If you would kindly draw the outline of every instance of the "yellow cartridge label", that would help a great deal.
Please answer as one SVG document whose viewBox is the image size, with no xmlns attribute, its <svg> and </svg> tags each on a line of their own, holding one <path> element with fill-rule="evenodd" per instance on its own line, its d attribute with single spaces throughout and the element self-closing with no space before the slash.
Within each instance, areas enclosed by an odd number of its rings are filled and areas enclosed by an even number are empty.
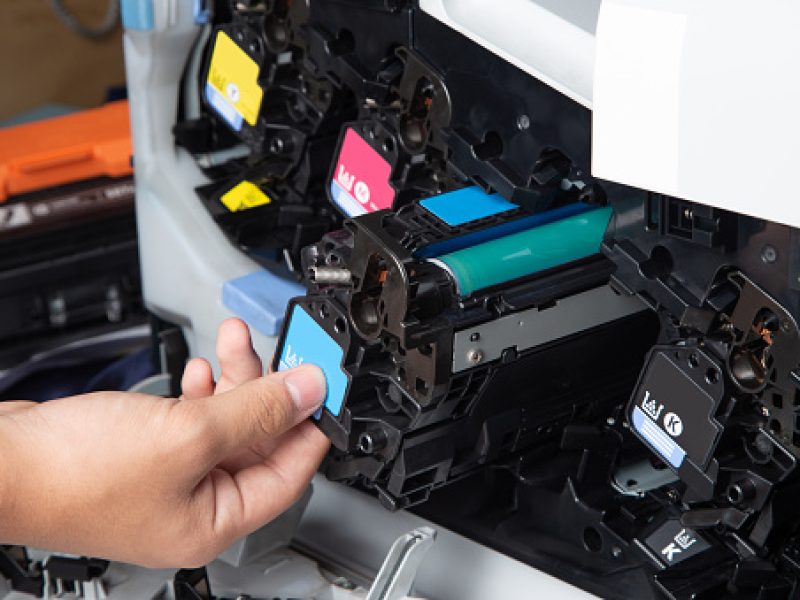
<svg viewBox="0 0 800 600">
<path fill-rule="evenodd" d="M 256 123 L 262 101 L 263 91 L 257 81 L 259 74 L 259 65 L 226 34 L 220 30 L 217 34 L 209 69 L 206 87 L 206 95 L 209 102 L 231 125 L 234 129 L 239 130 L 243 119 L 252 126 Z"/>
<path fill-rule="evenodd" d="M 269 204 L 272 200 L 252 182 L 245 180 L 239 183 L 221 196 L 220 200 L 227 209 L 232 212 L 236 212 L 252 208 Z"/>
</svg>

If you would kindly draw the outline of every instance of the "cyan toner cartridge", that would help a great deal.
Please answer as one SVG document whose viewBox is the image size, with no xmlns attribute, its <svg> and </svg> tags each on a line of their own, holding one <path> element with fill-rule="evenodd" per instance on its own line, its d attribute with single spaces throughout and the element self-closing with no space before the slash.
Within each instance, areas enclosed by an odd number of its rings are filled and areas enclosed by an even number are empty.
<svg viewBox="0 0 800 600">
<path fill-rule="evenodd" d="M 640 303 L 616 294 L 606 285 L 611 264 L 597 254 L 609 220 L 610 208 L 577 203 L 532 216 L 496 195 L 488 195 L 475 188 L 466 188 L 410 204 L 396 213 L 380 211 L 357 218 L 306 251 L 304 265 L 313 290 L 290 305 L 274 368 L 286 368 L 309 361 L 326 369 L 330 388 L 318 422 L 336 446 L 326 465 L 326 474 L 335 479 L 361 480 L 393 508 L 424 501 L 432 489 L 503 456 L 538 445 L 556 447 L 564 426 L 571 422 L 591 423 L 605 419 L 638 373 L 641 353 L 653 339 L 654 325 Z"/>
</svg>

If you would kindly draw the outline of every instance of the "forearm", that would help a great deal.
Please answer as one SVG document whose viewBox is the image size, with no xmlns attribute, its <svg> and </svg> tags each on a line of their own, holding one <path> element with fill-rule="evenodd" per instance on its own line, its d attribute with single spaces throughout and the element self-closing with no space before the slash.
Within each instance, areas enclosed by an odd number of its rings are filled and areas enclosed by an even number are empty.
<svg viewBox="0 0 800 600">
<path fill-rule="evenodd" d="M 26 536 L 25 525 L 18 501 L 20 488 L 28 486 L 19 479 L 23 474 L 20 463 L 24 458 L 24 448 L 21 448 L 17 428 L 13 418 L 8 414 L 9 404 L 16 404 L 3 402 L 3 414 L 0 414 L 0 476 L 0 543 L 26 543 Z"/>
<path fill-rule="evenodd" d="M 70 452 L 70 447 L 55 448 L 48 438 L 52 432 L 52 426 L 42 413 L 42 405 L 34 402 L 15 401 L 0 403 L 0 514 L 0 543 L 30 545 L 47 548 L 54 540 L 52 533 L 61 529 L 67 531 L 71 529 L 69 522 L 59 523 L 68 512 L 65 508 L 69 503 L 69 499 L 77 491 L 67 484 L 65 465 L 59 465 L 55 454 L 64 455 Z"/>
</svg>

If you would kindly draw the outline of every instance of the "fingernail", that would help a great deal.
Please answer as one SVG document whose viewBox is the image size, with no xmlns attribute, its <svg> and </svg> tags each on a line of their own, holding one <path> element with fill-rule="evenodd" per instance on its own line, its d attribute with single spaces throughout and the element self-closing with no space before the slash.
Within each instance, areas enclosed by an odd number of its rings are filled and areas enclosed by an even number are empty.
<svg viewBox="0 0 800 600">
<path fill-rule="evenodd" d="M 310 414 L 316 410 L 322 403 L 326 394 L 327 385 L 323 371 L 317 366 L 308 364 L 298 367 L 288 372 L 284 382 L 295 405 L 300 413 Z"/>
</svg>

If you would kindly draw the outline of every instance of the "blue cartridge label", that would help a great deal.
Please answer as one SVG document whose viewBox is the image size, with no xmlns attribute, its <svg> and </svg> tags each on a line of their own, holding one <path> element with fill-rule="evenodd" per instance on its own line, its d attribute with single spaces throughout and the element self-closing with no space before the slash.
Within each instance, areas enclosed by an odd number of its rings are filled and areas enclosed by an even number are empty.
<svg viewBox="0 0 800 600">
<path fill-rule="evenodd" d="M 279 361 L 279 372 L 305 364 L 314 364 L 322 369 L 327 382 L 327 391 L 323 406 L 335 416 L 339 416 L 348 385 L 348 378 L 341 368 L 343 350 L 330 335 L 317 324 L 300 305 L 295 305 L 292 311 Z M 319 418 L 321 414 L 321 409 L 314 417 Z"/>
<path fill-rule="evenodd" d="M 663 415 L 664 427 L 671 433 L 669 434 L 657 423 L 661 419 L 664 406 L 651 399 L 648 391 L 643 400 L 640 408 L 639 404 L 632 409 L 632 421 L 635 429 L 663 459 L 676 469 L 680 467 L 686 455 L 685 451 L 671 436 L 677 436 L 682 433 L 683 425 L 681 419 L 675 413 L 669 412 Z"/>
</svg>

